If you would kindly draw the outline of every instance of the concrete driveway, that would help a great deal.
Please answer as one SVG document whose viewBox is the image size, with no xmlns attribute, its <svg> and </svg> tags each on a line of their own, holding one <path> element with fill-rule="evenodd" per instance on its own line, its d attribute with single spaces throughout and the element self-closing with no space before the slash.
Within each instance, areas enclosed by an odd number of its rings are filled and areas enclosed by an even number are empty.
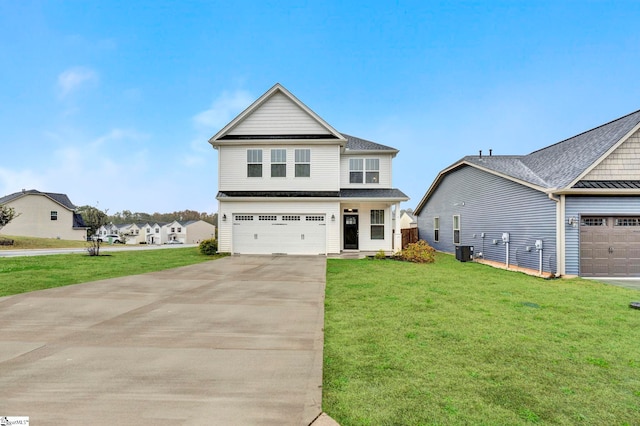
<svg viewBox="0 0 640 426">
<path fill-rule="evenodd" d="M 309 425 L 321 412 L 321 400 L 325 265 L 325 257 L 236 256 L 172 270 L 100 281 L 0 298 L 0 416 L 29 416 L 31 424 L 48 425 L 144 425 L 148 424 L 197 425 Z"/>
</svg>

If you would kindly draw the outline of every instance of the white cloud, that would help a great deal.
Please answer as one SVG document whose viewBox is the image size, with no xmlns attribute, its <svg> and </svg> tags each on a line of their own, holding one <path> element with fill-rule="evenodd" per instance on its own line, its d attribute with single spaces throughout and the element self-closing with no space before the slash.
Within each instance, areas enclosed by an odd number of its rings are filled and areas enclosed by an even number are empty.
<svg viewBox="0 0 640 426">
<path fill-rule="evenodd" d="M 214 100 L 210 108 L 199 113 L 194 116 L 193 120 L 196 126 L 204 128 L 207 130 L 219 130 L 254 101 L 254 97 L 246 91 L 242 90 L 238 90 L 234 92 L 223 92 L 218 98 Z"/>
<path fill-rule="evenodd" d="M 99 78 L 97 72 L 92 69 L 84 67 L 75 67 L 63 71 L 58 77 L 57 83 L 60 94 L 63 98 L 76 91 L 84 85 L 97 82 Z"/>
</svg>

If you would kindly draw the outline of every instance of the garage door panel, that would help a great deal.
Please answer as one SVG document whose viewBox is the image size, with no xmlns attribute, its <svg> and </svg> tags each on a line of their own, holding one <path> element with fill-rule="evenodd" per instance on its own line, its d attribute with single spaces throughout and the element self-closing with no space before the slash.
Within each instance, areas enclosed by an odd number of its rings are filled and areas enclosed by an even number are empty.
<svg viewBox="0 0 640 426">
<path fill-rule="evenodd" d="M 580 266 L 581 276 L 640 276 L 640 217 L 612 217 L 594 216 L 592 217 L 582 217 L 580 231 Z"/>
<path fill-rule="evenodd" d="M 234 215 L 233 232 L 233 253 L 258 254 L 326 254 L 326 235 L 325 216 L 316 214 L 277 214 L 259 215 L 244 214 Z"/>
</svg>

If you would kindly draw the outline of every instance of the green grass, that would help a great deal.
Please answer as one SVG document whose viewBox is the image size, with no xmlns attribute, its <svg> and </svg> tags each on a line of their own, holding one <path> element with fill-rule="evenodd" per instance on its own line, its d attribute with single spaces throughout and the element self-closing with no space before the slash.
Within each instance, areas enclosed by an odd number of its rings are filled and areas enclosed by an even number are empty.
<svg viewBox="0 0 640 426">
<path fill-rule="evenodd" d="M 64 248 L 81 248 L 89 246 L 86 241 L 76 240 L 63 240 L 52 238 L 42 238 L 18 236 L 0 235 L 0 239 L 10 239 L 14 240 L 14 245 L 0 245 L 0 250 L 10 250 L 33 249 Z"/>
<path fill-rule="evenodd" d="M 438 254 L 435 264 L 412 264 L 386 260 L 328 260 L 325 321 L 323 409 L 343 426 L 358 425 L 484 424 L 489 425 L 550 424 L 625 425 L 640 424 L 640 311 L 629 308 L 629 301 L 640 300 L 640 292 L 580 279 L 546 280 L 473 263 L 458 263 L 451 255 Z"/>
<path fill-rule="evenodd" d="M 97 256 L 89 256 L 85 254 L 72 254 L 0 258 L 0 296 L 16 294 L 25 292 L 122 276 L 140 274 L 203 262 L 218 258 L 223 255 L 207 256 L 200 254 L 197 247 L 154 250 L 111 252 Z"/>
</svg>

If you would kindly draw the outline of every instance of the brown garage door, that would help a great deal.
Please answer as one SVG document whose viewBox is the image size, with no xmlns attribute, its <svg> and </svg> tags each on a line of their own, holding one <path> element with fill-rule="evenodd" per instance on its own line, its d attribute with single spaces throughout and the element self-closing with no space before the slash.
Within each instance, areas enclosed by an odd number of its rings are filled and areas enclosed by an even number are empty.
<svg viewBox="0 0 640 426">
<path fill-rule="evenodd" d="M 605 277 L 635 277 L 640 276 L 640 217 L 610 216 L 589 216 L 581 218 L 580 235 L 580 271 L 582 276 Z"/>
</svg>

